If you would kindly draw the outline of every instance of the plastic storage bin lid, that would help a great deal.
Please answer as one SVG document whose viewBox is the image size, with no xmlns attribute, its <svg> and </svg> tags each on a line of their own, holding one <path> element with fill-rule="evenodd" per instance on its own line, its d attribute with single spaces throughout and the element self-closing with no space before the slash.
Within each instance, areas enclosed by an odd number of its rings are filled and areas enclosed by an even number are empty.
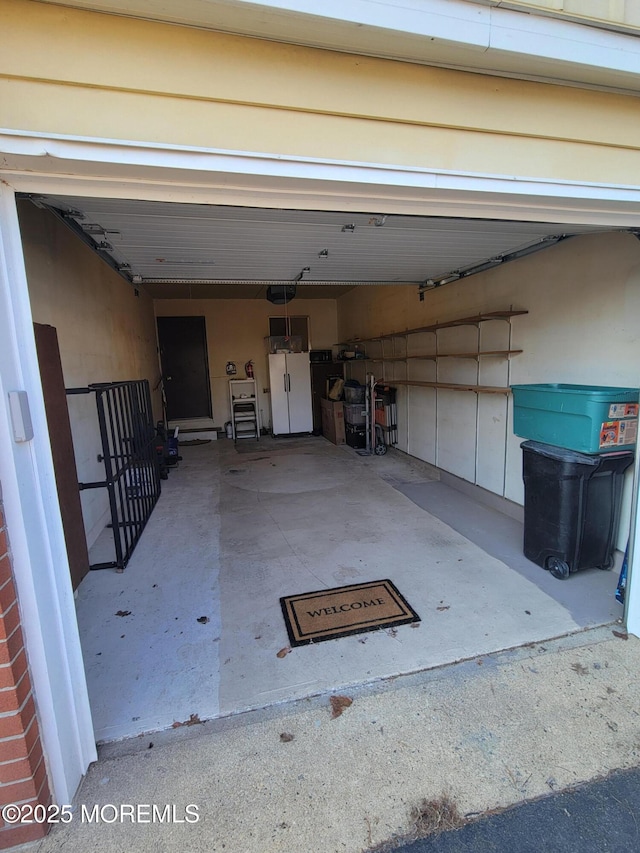
<svg viewBox="0 0 640 853">
<path fill-rule="evenodd" d="M 529 440 L 521 443 L 520 446 L 523 450 L 528 450 L 539 455 L 562 462 L 591 465 L 595 467 L 600 465 L 605 454 L 587 454 L 557 446 Z M 607 453 L 605 457 L 610 458 L 615 455 L 626 456 L 631 455 L 629 451 L 620 451 L 617 453 Z"/>
<path fill-rule="evenodd" d="M 539 455 L 556 460 L 571 463 L 589 464 L 596 466 L 600 464 L 600 456 L 596 455 L 590 455 L 557 446 L 534 441 L 523 441 L 520 446 L 523 450 L 528 450 Z"/>
<path fill-rule="evenodd" d="M 605 386 L 595 386 L 566 383 L 545 383 L 541 384 L 527 384 L 515 385 L 509 386 L 514 390 L 518 391 L 520 390 L 582 395 L 600 399 L 606 402 L 616 397 L 624 396 L 630 402 L 637 400 L 640 393 L 640 389 L 627 387 Z"/>
</svg>

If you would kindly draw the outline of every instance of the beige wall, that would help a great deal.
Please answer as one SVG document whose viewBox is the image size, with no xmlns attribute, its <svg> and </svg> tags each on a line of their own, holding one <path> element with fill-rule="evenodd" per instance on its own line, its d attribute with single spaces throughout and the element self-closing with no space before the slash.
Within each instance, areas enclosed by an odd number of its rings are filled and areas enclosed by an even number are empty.
<svg viewBox="0 0 640 853">
<path fill-rule="evenodd" d="M 3 48 L 0 59 L 0 126 L 32 131 L 243 150 L 488 173 L 627 184 L 640 170 L 640 114 L 635 97 L 480 75 L 290 45 L 19 0 L 4 0 L 0 7 Z"/>
<path fill-rule="evenodd" d="M 269 428 L 271 421 L 267 351 L 264 339 L 269 333 L 268 317 L 284 315 L 281 307 L 273 305 L 265 300 L 234 299 L 155 300 L 156 316 L 205 316 L 212 397 L 213 415 L 216 426 L 222 427 L 230 416 L 226 362 L 232 361 L 236 363 L 238 379 L 244 377 L 244 364 L 252 359 L 257 383 L 262 426 Z M 296 298 L 289 306 L 289 314 L 309 317 L 310 345 L 315 349 L 331 348 L 337 341 L 337 300 Z"/>
<path fill-rule="evenodd" d="M 152 389 L 159 377 L 155 324 L 151 299 L 142 292 L 136 298 L 133 288 L 105 264 L 67 228 L 52 215 L 24 201 L 18 205 L 33 318 L 35 322 L 54 326 L 57 330 L 66 387 L 86 387 L 89 383 L 139 379 L 149 379 Z M 69 408 L 79 481 L 104 480 L 104 466 L 96 460 L 101 448 L 94 396 L 68 397 Z M 106 489 L 81 492 L 83 512 L 89 546 L 103 529 L 108 508 Z M 155 416 L 160 417 L 158 395 L 154 394 Z"/>
<path fill-rule="evenodd" d="M 357 288 L 338 299 L 340 340 L 390 332 L 471 315 L 489 310 L 524 309 L 530 313 L 511 319 L 511 342 L 508 323 L 493 320 L 480 326 L 480 344 L 483 349 L 523 349 L 523 353 L 510 359 L 483 359 L 478 374 L 476 361 L 452 359 L 438 361 L 439 381 L 504 386 L 511 384 L 555 382 L 640 387 L 640 241 L 625 233 L 577 237 L 493 271 L 477 275 L 426 294 L 424 303 L 418 301 L 417 287 L 397 286 Z M 515 502 L 523 503 L 520 439 L 513 435 L 511 400 L 505 396 L 412 387 L 399 389 L 400 448 Z M 439 332 L 439 352 L 469 352 L 478 346 L 478 330 L 473 326 Z M 387 362 L 383 378 L 437 379 L 433 361 Z M 434 352 L 433 334 L 411 336 L 410 352 Z M 397 353 L 403 353 L 404 339 L 396 339 Z M 367 344 L 372 356 L 380 345 Z M 627 539 L 623 524 L 621 539 Z"/>
</svg>

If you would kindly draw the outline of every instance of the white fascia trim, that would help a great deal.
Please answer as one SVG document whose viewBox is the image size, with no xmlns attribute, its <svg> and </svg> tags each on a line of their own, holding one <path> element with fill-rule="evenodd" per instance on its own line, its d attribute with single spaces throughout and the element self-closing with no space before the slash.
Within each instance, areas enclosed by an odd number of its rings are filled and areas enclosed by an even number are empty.
<svg viewBox="0 0 640 853">
<path fill-rule="evenodd" d="M 636 36 L 615 33 L 565 21 L 513 12 L 495 8 L 492 12 L 491 41 L 489 52 L 525 55 L 540 60 L 551 60 L 569 66 L 579 66 L 628 73 L 636 76 L 640 89 L 640 41 Z"/>
<path fill-rule="evenodd" d="M 430 38 L 485 50 L 490 48 L 492 15 L 496 10 L 461 0 L 323 0 L 322 4 L 314 0 L 222 0 L 221 6 L 255 7 L 265 12 L 276 10 L 309 18 L 316 18 L 343 23 Z"/>
<path fill-rule="evenodd" d="M 0 182 L 0 479 L 23 630 L 40 726 L 40 731 L 54 797 L 58 804 L 69 803 L 90 762 L 97 758 L 65 542 L 62 526 L 33 330 L 33 325 L 14 192 Z M 15 443 L 10 424 L 6 394 L 14 389 L 27 392 L 35 437 L 30 442 Z"/>
<path fill-rule="evenodd" d="M 544 61 L 553 60 L 568 68 L 572 65 L 635 74 L 640 79 L 640 42 L 636 37 L 569 21 L 536 15 L 534 9 L 529 12 L 482 6 L 466 0 L 326 0 L 321 4 L 310 0 L 227 0 L 223 5 L 255 7 L 265 11 L 272 10 L 384 30 L 389 32 L 432 39 L 450 44 L 456 48 L 486 52 L 490 55 L 511 54 Z M 404 58 L 410 61 L 420 58 L 415 54 L 407 54 Z"/>
<path fill-rule="evenodd" d="M 162 174 L 172 170 L 189 172 L 196 176 L 227 175 L 232 174 L 248 178 L 289 179 L 317 183 L 359 184 L 466 194 L 491 194 L 589 202 L 603 201 L 621 203 L 629 207 L 635 226 L 640 226 L 640 184 L 609 184 L 436 169 L 265 153 L 53 134 L 0 128 L 0 153 L 5 156 L 0 175 L 17 190 L 28 192 L 41 176 L 51 173 L 51 161 L 60 161 L 62 169 L 52 174 L 68 181 L 71 192 L 75 183 L 86 178 L 66 171 L 72 162 L 88 164 L 158 169 L 157 180 L 162 183 Z M 12 157 L 33 159 L 28 170 L 12 167 Z M 103 178 L 95 178 L 94 196 L 106 195 L 101 189 Z M 38 159 L 45 168 L 38 170 Z"/>
</svg>

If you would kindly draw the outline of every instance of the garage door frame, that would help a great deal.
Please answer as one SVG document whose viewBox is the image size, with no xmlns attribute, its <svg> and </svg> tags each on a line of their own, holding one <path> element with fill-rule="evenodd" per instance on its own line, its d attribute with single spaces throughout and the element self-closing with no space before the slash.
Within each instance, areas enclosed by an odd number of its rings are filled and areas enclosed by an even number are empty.
<svg viewBox="0 0 640 853">
<path fill-rule="evenodd" d="M 591 184 L 412 168 L 183 147 L 0 131 L 0 151 L 3 155 L 0 194 L 0 476 L 27 645 L 54 795 L 58 803 L 69 802 L 86 768 L 96 755 L 81 652 L 37 362 L 30 304 L 14 193 L 48 194 L 239 205 L 484 218 L 504 218 L 636 228 L 640 225 L 640 186 Z M 30 402 L 35 439 L 18 445 L 13 439 L 6 398 L 8 390 L 26 390 Z M 640 582 L 629 583 L 626 619 L 629 630 L 640 636 Z M 638 474 L 636 465 L 632 533 L 638 528 Z M 640 549 L 632 550 L 630 569 L 640 579 Z"/>
</svg>

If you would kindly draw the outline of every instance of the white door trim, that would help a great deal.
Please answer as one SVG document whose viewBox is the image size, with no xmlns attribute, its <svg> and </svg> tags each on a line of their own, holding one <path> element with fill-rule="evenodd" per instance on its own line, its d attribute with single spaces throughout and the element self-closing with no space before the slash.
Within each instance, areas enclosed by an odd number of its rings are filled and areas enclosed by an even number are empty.
<svg viewBox="0 0 640 853">
<path fill-rule="evenodd" d="M 55 801 L 69 804 L 89 763 L 97 757 L 74 603 L 45 413 L 14 192 L 0 182 L 0 481 L 24 636 L 42 739 Z M 30 442 L 18 443 L 14 440 L 7 403 L 8 391 L 27 391 L 34 435 Z"/>
<path fill-rule="evenodd" d="M 47 432 L 15 202 L 14 191 L 204 203 L 453 216 L 488 217 L 601 225 L 605 227 L 640 228 L 640 185 L 610 185 L 443 171 L 378 164 L 329 161 L 300 157 L 70 137 L 0 130 L 1 167 L 0 248 L 5 254 L 0 263 L 0 377 L 3 383 L 0 404 L 0 469 L 29 653 L 43 726 L 43 735 L 58 802 L 68 799 L 95 753 L 92 727 Z M 19 389 L 28 391 L 36 434 L 30 445 L 16 445 L 10 435 L 5 392 Z M 628 629 L 640 635 L 640 547 L 630 558 Z M 639 581 L 631 585 L 634 569 Z"/>
</svg>

